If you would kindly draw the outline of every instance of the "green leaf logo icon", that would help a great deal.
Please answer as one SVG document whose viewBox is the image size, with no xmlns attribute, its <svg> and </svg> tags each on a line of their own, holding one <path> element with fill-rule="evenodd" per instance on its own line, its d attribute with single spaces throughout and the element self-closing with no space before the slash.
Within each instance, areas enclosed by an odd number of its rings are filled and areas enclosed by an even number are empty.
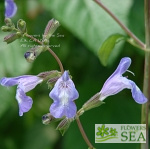
<svg viewBox="0 0 150 149">
<path fill-rule="evenodd" d="M 98 137 L 94 138 L 96 139 L 96 142 L 103 142 L 110 139 L 118 138 L 118 133 L 116 129 L 117 128 L 114 128 L 110 127 L 112 128 L 107 127 L 106 128 L 104 123 L 102 126 L 97 128 L 98 132 L 97 130 L 96 135 Z"/>
</svg>

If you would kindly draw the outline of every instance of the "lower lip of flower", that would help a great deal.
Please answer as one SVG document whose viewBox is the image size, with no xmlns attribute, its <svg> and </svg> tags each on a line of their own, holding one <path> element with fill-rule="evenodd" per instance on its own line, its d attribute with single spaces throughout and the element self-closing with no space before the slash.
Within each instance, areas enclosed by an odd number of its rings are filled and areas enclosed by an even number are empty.
<svg viewBox="0 0 150 149">
<path fill-rule="evenodd" d="M 61 104 L 64 106 L 68 105 L 69 96 L 68 95 L 64 90 L 62 93 L 61 91 L 61 95 L 60 93 L 59 97 L 61 100 Z"/>
</svg>

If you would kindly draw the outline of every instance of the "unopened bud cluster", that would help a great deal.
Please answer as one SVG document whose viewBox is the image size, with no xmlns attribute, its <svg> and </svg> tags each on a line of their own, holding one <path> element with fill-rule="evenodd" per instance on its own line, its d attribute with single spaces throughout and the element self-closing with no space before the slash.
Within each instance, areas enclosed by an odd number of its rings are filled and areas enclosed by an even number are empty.
<svg viewBox="0 0 150 149">
<path fill-rule="evenodd" d="M 48 22 L 48 23 L 45 29 L 42 41 L 41 40 L 41 45 L 37 45 L 27 51 L 24 55 L 25 59 L 29 62 L 31 63 L 32 62 L 43 52 L 45 52 L 49 46 L 49 40 L 52 35 L 60 25 L 58 20 L 52 19 Z M 17 39 L 21 38 L 27 35 L 27 33 L 26 22 L 24 20 L 20 19 L 17 21 L 17 29 L 14 24 L 10 18 L 6 18 L 5 20 L 5 24 L 7 25 L 1 27 L 1 30 L 5 32 L 13 32 L 5 37 L 4 38 L 4 43 L 5 41 L 8 45 L 9 44 L 13 42 Z"/>
<path fill-rule="evenodd" d="M 25 32 L 26 34 L 26 22 L 21 19 L 17 22 L 17 29 L 14 24 L 10 18 L 6 18 L 5 20 L 5 24 L 7 25 L 1 27 L 1 30 L 5 32 L 14 32 L 10 34 L 5 37 L 4 38 L 4 42 L 8 43 L 7 44 L 11 43 L 17 39 L 21 38 L 21 36 L 22 38 Z"/>
<path fill-rule="evenodd" d="M 14 30 L 15 29 L 15 25 L 14 24 L 11 20 L 10 18 L 6 18 L 5 20 L 5 24 L 7 25 L 1 27 L 1 30 L 5 32 L 10 32 Z"/>
</svg>

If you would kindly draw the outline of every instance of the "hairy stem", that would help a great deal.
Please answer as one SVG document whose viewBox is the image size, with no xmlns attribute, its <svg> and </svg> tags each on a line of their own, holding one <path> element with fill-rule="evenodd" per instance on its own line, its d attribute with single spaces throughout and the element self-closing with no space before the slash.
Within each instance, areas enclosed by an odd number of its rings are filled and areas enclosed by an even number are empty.
<svg viewBox="0 0 150 149">
<path fill-rule="evenodd" d="M 76 119 L 78 126 L 83 138 L 88 146 L 89 148 L 90 149 L 95 149 L 91 143 L 86 135 L 85 131 L 84 130 L 80 121 L 79 117 L 76 118 Z"/>
<path fill-rule="evenodd" d="M 148 128 L 149 130 L 148 125 L 148 118 L 150 102 L 150 0 L 146 0 L 144 1 L 145 11 L 145 35 L 146 43 L 145 60 L 144 77 L 143 91 L 146 97 L 148 98 L 148 102 L 146 104 L 142 105 L 142 112 L 141 119 L 141 123 L 146 123 L 146 139 L 147 139 L 145 144 L 141 144 L 141 149 L 149 149 L 149 133 Z"/>
<path fill-rule="evenodd" d="M 60 60 L 56 54 L 48 47 L 47 48 L 47 49 L 56 60 L 59 66 L 62 73 L 64 72 L 64 69 L 62 64 Z M 27 33 L 23 35 L 25 35 L 25 36 L 40 44 L 41 46 L 43 43 L 34 37 L 30 35 L 28 35 Z"/>
<path fill-rule="evenodd" d="M 142 48 L 140 49 L 145 49 L 145 44 L 140 40 L 126 27 L 113 13 L 99 0 L 92 0 L 95 2 L 109 14 L 120 26 L 130 37 L 134 39 L 137 44 Z"/>
</svg>

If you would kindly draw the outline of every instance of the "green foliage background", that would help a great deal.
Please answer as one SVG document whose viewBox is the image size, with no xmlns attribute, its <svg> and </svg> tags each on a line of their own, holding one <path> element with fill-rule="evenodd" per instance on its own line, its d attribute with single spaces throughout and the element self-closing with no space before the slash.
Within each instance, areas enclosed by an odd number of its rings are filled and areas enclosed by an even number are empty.
<svg viewBox="0 0 150 149">
<path fill-rule="evenodd" d="M 107 37 L 114 33 L 125 34 L 119 26 L 99 7 L 92 0 L 22 0 L 24 1 L 16 0 L 15 1 L 18 7 L 17 15 L 12 19 L 15 24 L 19 18 L 24 19 L 27 23 L 28 33 L 34 35 L 40 35 L 39 39 L 41 38 L 47 23 L 52 17 L 59 20 L 61 25 L 54 34 L 56 36 L 51 38 L 50 43 L 54 52 L 58 55 L 64 64 L 64 68 L 70 71 L 80 95 L 80 97 L 76 102 L 78 109 L 83 105 L 83 103 L 96 93 L 99 92 L 106 79 L 110 76 L 117 66 L 121 58 L 127 56 L 132 59 L 132 63 L 130 70 L 135 73 L 135 77 L 128 73 L 128 77 L 136 82 L 136 83 L 142 90 L 143 78 L 143 67 L 144 53 L 137 49 L 127 43 L 120 43 L 116 45 L 109 61 L 107 67 L 102 66 L 98 58 L 97 52 L 104 41 Z M 33 90 L 28 93 L 33 99 L 34 103 L 32 109 L 22 117 L 19 117 L 18 112 L 18 106 L 15 97 L 15 91 L 16 87 L 7 88 L 0 86 L 0 149 L 78 149 L 88 148 L 87 147 L 78 129 L 76 122 L 74 121 L 63 138 L 59 132 L 55 130 L 57 123 L 46 126 L 42 124 L 41 119 L 42 115 L 49 112 L 49 108 L 52 101 L 48 96 L 49 91 L 45 83 L 38 86 Z M 135 103 L 129 90 L 125 90 L 120 93 L 105 100 L 106 103 L 100 107 L 87 112 L 81 117 L 81 121 L 86 132 L 93 145 L 98 149 L 103 148 L 108 149 L 113 148 L 120 149 L 138 149 L 140 145 L 138 144 L 95 144 L 94 138 L 95 136 L 95 124 L 135 124 L 140 122 L 141 105 Z M 47 52 L 41 54 L 33 64 L 28 64 L 22 55 L 34 44 L 27 39 L 18 40 L 9 45 L 3 42 L 3 38 L 8 34 L 0 31 L 0 78 L 5 76 L 9 77 L 13 77 L 25 74 L 37 74 L 44 71 L 59 69 L 58 65 L 52 56 Z M 125 24 L 144 42 L 144 21 L 143 2 L 139 0 L 128 0 L 124 1 L 116 0 L 103 0 L 104 4 L 109 7 L 119 19 Z M 0 26 L 4 25 L 4 1 L 0 1 Z M 55 45 L 60 45 L 60 47 L 52 47 Z"/>
</svg>

